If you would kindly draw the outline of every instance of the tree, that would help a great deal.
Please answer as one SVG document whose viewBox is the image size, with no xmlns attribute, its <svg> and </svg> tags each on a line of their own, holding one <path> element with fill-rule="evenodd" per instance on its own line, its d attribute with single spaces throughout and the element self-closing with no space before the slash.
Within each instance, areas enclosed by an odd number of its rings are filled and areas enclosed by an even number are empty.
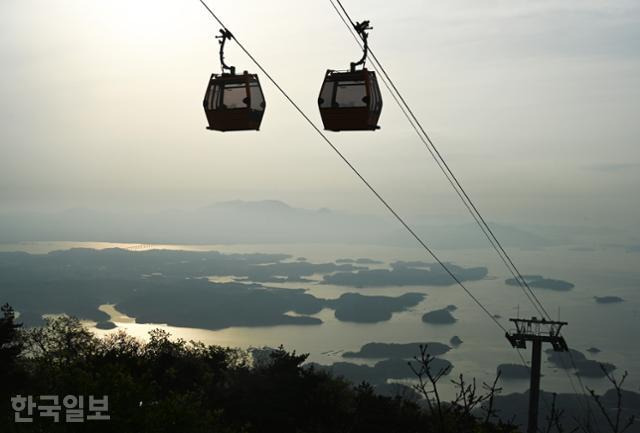
<svg viewBox="0 0 640 433">
<path fill-rule="evenodd" d="M 595 401 L 609 428 L 612 433 L 622 433 L 629 429 L 634 423 L 636 419 L 635 415 L 631 415 L 624 421 L 620 419 L 623 412 L 623 397 L 624 391 L 622 387 L 628 375 L 627 370 L 623 373 L 622 378 L 618 380 L 612 373 L 610 373 L 605 365 L 601 363 L 600 367 L 607 379 L 614 387 L 614 392 L 615 397 L 612 406 L 608 407 L 602 400 L 601 396 L 597 395 L 593 389 L 587 388 L 590 394 Z"/>
<path fill-rule="evenodd" d="M 97 338 L 83 326 L 78 318 L 62 316 L 45 319 L 45 326 L 26 330 L 24 334 L 27 356 L 50 364 L 63 365 L 83 359 L 90 355 L 97 347 Z"/>
<path fill-rule="evenodd" d="M 2 314 L 0 321 L 0 373 L 9 371 L 14 364 L 17 357 L 20 353 L 22 349 L 22 343 L 19 331 L 23 324 L 15 322 L 15 311 L 8 303 L 0 307 Z"/>
</svg>

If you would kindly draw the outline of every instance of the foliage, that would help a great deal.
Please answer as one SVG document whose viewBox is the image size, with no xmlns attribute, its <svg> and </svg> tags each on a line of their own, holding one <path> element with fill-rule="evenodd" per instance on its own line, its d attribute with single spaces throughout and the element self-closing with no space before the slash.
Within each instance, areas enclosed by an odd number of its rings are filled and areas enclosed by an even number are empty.
<svg viewBox="0 0 640 433">
<path fill-rule="evenodd" d="M 303 365 L 309 355 L 286 351 L 283 347 L 270 351 L 266 359 L 255 363 L 248 352 L 170 338 L 169 334 L 161 330 L 151 331 L 149 342 L 142 342 L 121 331 L 99 339 L 86 330 L 78 320 L 64 316 L 47 319 L 44 327 L 20 330 L 10 309 L 2 308 L 5 316 L 0 323 L 3 372 L 12 364 L 11 376 L 3 376 L 0 432 L 66 432 L 70 431 L 105 432 L 266 432 L 350 432 L 354 433 L 399 432 L 470 432 L 485 433 L 514 431 L 503 426 L 474 418 L 469 411 L 481 402 L 462 381 L 461 389 L 465 390 L 457 410 L 446 409 L 446 423 L 434 411 L 406 398 L 379 395 L 371 385 L 364 383 L 356 386 L 345 380 Z M 19 395 L 54 395 L 109 396 L 110 421 L 87 421 L 77 424 L 55 423 L 49 418 L 35 417 L 31 424 L 15 424 L 9 397 Z"/>
<path fill-rule="evenodd" d="M 442 401 L 438 388 L 438 382 L 449 373 L 451 366 L 436 369 L 433 364 L 436 358 L 429 353 L 428 345 L 420 345 L 420 355 L 414 358 L 415 363 L 408 363 L 419 382 L 413 387 L 423 396 L 430 414 L 429 421 L 433 427 L 433 431 L 444 432 L 467 432 L 486 433 L 484 432 L 516 433 L 517 429 L 510 423 L 505 423 L 498 417 L 493 405 L 495 396 L 502 390 L 496 387 L 500 374 L 499 372 L 492 384 L 482 383 L 486 394 L 481 394 L 477 388 L 475 379 L 470 383 L 465 381 L 464 376 L 460 374 L 458 380 L 451 380 L 457 391 L 454 401 L 448 402 Z M 481 419 L 477 418 L 475 413 L 480 408 L 486 415 Z M 496 421 L 496 424 L 489 421 Z"/>
<path fill-rule="evenodd" d="M 0 371 L 5 372 L 13 365 L 17 357 L 22 350 L 22 343 L 19 337 L 19 329 L 23 326 L 15 322 L 15 313 L 13 309 L 9 304 L 5 304 L 0 309 L 2 313 L 2 317 L 0 317 Z"/>
<path fill-rule="evenodd" d="M 592 389 L 588 388 L 590 394 L 595 401 L 598 408 L 606 421 L 607 426 L 611 433 L 624 433 L 633 425 L 636 420 L 636 416 L 632 414 L 624 422 L 621 418 L 622 414 L 622 403 L 624 391 L 622 387 L 628 375 L 627 371 L 624 372 L 621 379 L 617 379 L 612 373 L 610 373 L 605 365 L 600 364 L 600 368 L 605 375 L 608 381 L 614 386 L 615 398 L 615 404 L 613 408 L 607 408 L 601 397 Z"/>
</svg>

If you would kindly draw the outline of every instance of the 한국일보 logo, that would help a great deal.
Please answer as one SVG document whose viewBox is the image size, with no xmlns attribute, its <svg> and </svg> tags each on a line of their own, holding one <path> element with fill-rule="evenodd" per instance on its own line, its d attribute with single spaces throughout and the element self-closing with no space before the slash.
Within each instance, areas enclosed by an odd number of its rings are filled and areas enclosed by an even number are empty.
<svg viewBox="0 0 640 433">
<path fill-rule="evenodd" d="M 85 400 L 84 396 L 65 395 L 60 401 L 60 397 L 56 395 L 41 395 L 37 397 L 37 402 L 34 396 L 28 396 L 16 395 L 11 398 L 11 405 L 14 412 L 14 421 L 17 423 L 28 423 L 33 422 L 34 416 L 41 418 L 50 418 L 56 423 L 62 422 L 71 423 L 81 423 L 86 421 L 105 420 L 109 420 L 110 416 L 108 413 L 108 396 L 102 396 L 102 398 L 97 398 L 92 395 L 88 396 L 87 412 L 85 417 Z"/>
</svg>

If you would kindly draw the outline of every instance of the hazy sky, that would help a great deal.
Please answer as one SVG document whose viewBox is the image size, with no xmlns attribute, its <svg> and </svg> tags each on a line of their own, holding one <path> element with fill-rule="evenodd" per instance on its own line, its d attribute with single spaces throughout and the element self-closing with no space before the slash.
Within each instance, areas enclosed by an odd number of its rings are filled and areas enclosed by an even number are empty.
<svg viewBox="0 0 640 433">
<path fill-rule="evenodd" d="M 262 76 L 268 106 L 261 132 L 221 133 L 207 131 L 201 101 L 210 72 L 219 71 L 215 34 L 219 28 L 197 0 L 1 0 L 0 5 L 0 209 L 62 209 L 68 207 L 192 207 L 223 200 L 276 198 L 300 207 L 332 207 L 355 212 L 383 210 L 328 148 Z M 372 20 L 371 45 L 457 174 L 489 219 L 635 226 L 640 217 L 637 188 L 640 183 L 640 3 L 636 0 L 467 1 L 343 0 L 355 19 Z M 327 0 L 226 1 L 210 0 L 209 4 L 300 105 L 320 124 L 316 101 L 325 69 L 346 67 L 360 52 Z M 338 146 L 402 213 L 433 215 L 464 214 L 462 206 L 386 92 L 380 131 L 330 134 Z M 230 43 L 226 60 L 240 69 L 257 70 L 236 46 Z"/>
</svg>

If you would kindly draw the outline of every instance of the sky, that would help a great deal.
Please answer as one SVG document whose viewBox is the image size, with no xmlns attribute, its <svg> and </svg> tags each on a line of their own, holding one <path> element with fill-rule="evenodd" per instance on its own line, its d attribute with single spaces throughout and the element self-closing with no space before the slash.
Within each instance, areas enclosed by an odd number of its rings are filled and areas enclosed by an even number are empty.
<svg viewBox="0 0 640 433">
<path fill-rule="evenodd" d="M 197 0 L 55 0 L 2 0 L 0 10 L 0 211 L 31 210 L 60 210 L 73 207 L 108 209 L 192 208 L 220 201 L 278 199 L 303 208 L 329 207 L 351 212 L 383 213 L 384 209 L 262 75 L 267 107 L 260 132 L 222 133 L 207 131 L 201 102 L 210 73 L 219 71 L 216 35 L 219 27 Z M 637 188 L 640 183 L 640 3 L 635 0 L 471 1 L 343 0 L 355 20 L 369 19 L 374 27 L 369 38 L 372 47 L 462 183 L 488 220 L 536 223 L 626 227 L 637 231 L 640 209 Z M 344 69 L 361 53 L 327 0 L 225 1 L 210 0 L 208 4 L 317 125 L 321 125 L 316 102 L 325 69 Z M 387 92 L 383 93 L 384 105 L 379 132 L 327 133 L 337 146 L 402 214 L 442 217 L 464 216 L 465 210 Z M 257 71 L 248 58 L 231 42 L 225 58 L 240 70 Z"/>
</svg>

